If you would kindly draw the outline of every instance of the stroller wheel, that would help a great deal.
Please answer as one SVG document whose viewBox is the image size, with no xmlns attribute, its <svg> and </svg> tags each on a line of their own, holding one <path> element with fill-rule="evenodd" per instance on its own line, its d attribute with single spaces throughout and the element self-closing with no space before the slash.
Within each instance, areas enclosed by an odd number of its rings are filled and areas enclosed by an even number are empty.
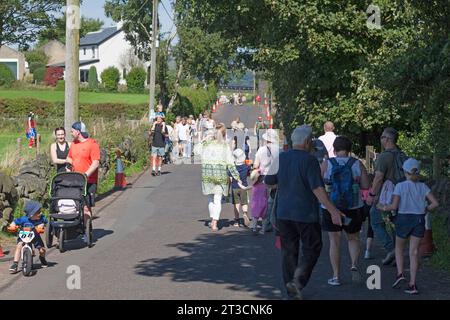
<svg viewBox="0 0 450 320">
<path fill-rule="evenodd" d="M 63 253 L 65 250 L 64 242 L 64 238 L 65 234 L 64 229 L 61 228 L 59 231 L 59 239 L 58 237 L 59 243 L 59 249 L 60 253 Z"/>
<path fill-rule="evenodd" d="M 53 233 L 54 231 L 51 225 L 50 220 L 47 225 L 46 232 L 46 244 L 47 248 L 51 248 L 53 244 Z"/>
</svg>

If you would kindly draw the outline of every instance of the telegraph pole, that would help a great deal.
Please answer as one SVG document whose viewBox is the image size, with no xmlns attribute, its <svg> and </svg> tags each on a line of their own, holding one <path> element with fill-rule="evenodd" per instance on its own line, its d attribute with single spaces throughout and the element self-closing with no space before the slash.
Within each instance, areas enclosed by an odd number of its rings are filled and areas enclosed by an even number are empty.
<svg viewBox="0 0 450 320">
<path fill-rule="evenodd" d="M 150 122 L 151 111 L 154 110 L 155 94 L 155 85 L 156 63 L 156 55 L 157 53 L 156 48 L 158 37 L 158 0 L 153 0 L 152 21 L 152 28 L 151 51 L 151 58 L 150 81 L 150 90 L 149 113 L 149 120 Z"/>
<path fill-rule="evenodd" d="M 70 132 L 71 126 L 74 122 L 79 120 L 79 50 L 80 10 L 80 0 L 67 0 L 66 19 L 66 48 L 65 71 L 65 111 L 64 126 L 68 134 Z"/>
</svg>

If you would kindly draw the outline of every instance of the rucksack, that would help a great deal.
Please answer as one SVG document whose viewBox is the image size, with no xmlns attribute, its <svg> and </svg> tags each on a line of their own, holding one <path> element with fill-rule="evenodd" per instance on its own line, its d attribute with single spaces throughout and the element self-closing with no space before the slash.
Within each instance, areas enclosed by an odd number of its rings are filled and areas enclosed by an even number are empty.
<svg viewBox="0 0 450 320">
<path fill-rule="evenodd" d="M 394 160 L 394 164 L 393 162 L 394 168 L 394 181 L 392 181 L 394 185 L 395 185 L 406 180 L 406 178 L 403 169 L 403 163 L 409 158 L 403 151 L 399 150 L 386 150 L 386 152 L 389 152 L 393 154 Z"/>
<path fill-rule="evenodd" d="M 353 194 L 353 187 L 354 181 L 353 177 L 352 168 L 353 164 L 358 160 L 350 156 L 350 158 L 345 165 L 340 165 L 335 158 L 328 159 L 332 165 L 330 180 L 332 186 L 332 190 L 330 196 L 331 201 L 335 204 L 337 208 L 342 210 L 351 208 L 355 206 Z"/>
</svg>

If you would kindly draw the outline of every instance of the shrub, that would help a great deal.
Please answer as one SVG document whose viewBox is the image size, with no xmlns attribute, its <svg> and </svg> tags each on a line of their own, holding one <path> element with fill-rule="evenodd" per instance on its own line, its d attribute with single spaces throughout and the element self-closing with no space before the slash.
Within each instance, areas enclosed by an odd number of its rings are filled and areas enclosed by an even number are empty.
<svg viewBox="0 0 450 320">
<path fill-rule="evenodd" d="M 59 91 L 65 91 L 65 81 L 63 80 L 58 80 L 56 86 L 56 90 Z"/>
<path fill-rule="evenodd" d="M 30 63 L 29 65 L 29 69 L 30 73 L 34 74 L 35 71 L 40 68 L 45 68 L 45 64 L 39 63 Z"/>
<path fill-rule="evenodd" d="M 0 86 L 10 86 L 15 80 L 13 73 L 9 67 L 2 63 L 0 63 Z"/>
<path fill-rule="evenodd" d="M 213 87 L 206 90 L 202 88 L 197 89 L 189 87 L 180 87 L 178 90 L 178 94 L 172 111 L 176 114 L 186 116 L 190 114 L 197 115 L 210 108 L 214 102 L 217 94 L 217 90 Z"/>
<path fill-rule="evenodd" d="M 46 69 L 45 67 L 39 67 L 41 68 L 36 69 L 33 74 L 34 78 L 34 81 L 38 83 L 38 84 L 43 82 L 45 77 Z"/>
<path fill-rule="evenodd" d="M 98 89 L 99 85 L 97 70 L 95 66 L 91 66 L 89 70 L 88 77 L 89 88 L 93 90 L 94 90 Z"/>
<path fill-rule="evenodd" d="M 144 68 L 140 67 L 133 67 L 128 73 L 126 77 L 127 85 L 129 92 L 138 93 L 142 93 L 144 90 L 145 83 L 146 77 L 146 72 Z"/>
<path fill-rule="evenodd" d="M 115 67 L 110 67 L 106 69 L 101 73 L 101 79 L 104 86 L 106 90 L 111 91 L 116 91 L 117 89 L 118 84 L 120 80 L 120 74 L 119 70 Z"/>
<path fill-rule="evenodd" d="M 49 86 L 56 86 L 58 81 L 63 79 L 64 73 L 64 68 L 60 67 L 47 67 L 46 70 L 44 79 L 44 83 Z"/>
<path fill-rule="evenodd" d="M 33 73 L 35 69 L 36 69 L 40 66 L 46 66 L 46 63 L 47 65 L 49 59 L 45 52 L 41 50 L 33 50 L 24 53 L 26 60 L 28 63 L 30 67 L 30 72 Z M 36 66 L 32 68 L 32 66 Z"/>
</svg>

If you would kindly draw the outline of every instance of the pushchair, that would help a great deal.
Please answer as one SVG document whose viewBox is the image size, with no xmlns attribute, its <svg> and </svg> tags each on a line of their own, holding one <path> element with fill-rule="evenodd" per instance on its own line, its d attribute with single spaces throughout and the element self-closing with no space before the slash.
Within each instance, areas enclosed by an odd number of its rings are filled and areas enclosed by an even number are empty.
<svg viewBox="0 0 450 320">
<path fill-rule="evenodd" d="M 93 239 L 92 220 L 89 216 L 85 223 L 84 214 L 84 207 L 86 203 L 87 189 L 87 177 L 83 174 L 74 172 L 58 173 L 52 180 L 50 191 L 50 210 L 49 221 L 47 226 L 46 243 L 48 249 L 53 245 L 53 237 L 58 237 L 59 248 L 60 252 L 65 252 L 65 240 L 70 240 L 75 239 L 79 234 L 84 236 L 88 247 L 92 246 Z"/>
</svg>

